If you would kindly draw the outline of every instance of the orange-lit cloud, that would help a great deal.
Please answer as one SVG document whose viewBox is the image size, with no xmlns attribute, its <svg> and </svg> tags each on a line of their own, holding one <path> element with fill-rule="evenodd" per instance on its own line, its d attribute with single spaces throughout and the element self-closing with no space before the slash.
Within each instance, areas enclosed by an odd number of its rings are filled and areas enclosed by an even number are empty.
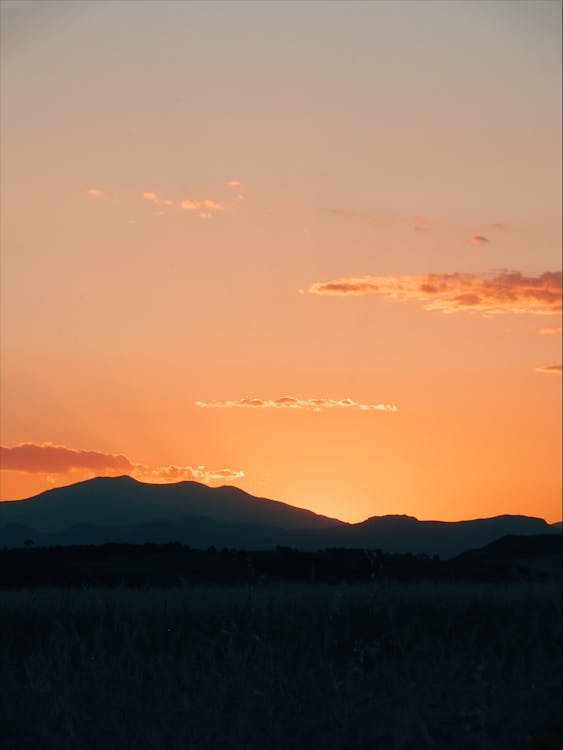
<svg viewBox="0 0 563 750">
<path fill-rule="evenodd" d="M 211 199 L 207 199 L 202 202 L 202 205 L 209 210 L 218 211 L 225 211 L 225 206 Z"/>
<path fill-rule="evenodd" d="M 213 212 L 220 212 L 225 210 L 225 206 L 211 199 L 197 200 L 186 199 L 181 201 L 180 206 L 183 210 L 190 211 L 199 211 L 198 216 L 203 219 L 208 219 L 213 217 Z"/>
<path fill-rule="evenodd" d="M 557 374 L 562 375 L 562 366 L 560 363 L 559 365 L 555 365 L 541 366 L 536 368 L 537 373 L 538 372 L 550 374 Z"/>
<path fill-rule="evenodd" d="M 265 408 L 321 411 L 323 409 L 341 408 L 346 409 L 354 408 L 364 411 L 379 411 L 394 412 L 398 411 L 397 406 L 388 404 L 361 404 L 349 398 L 335 400 L 322 398 L 308 399 L 301 399 L 289 396 L 285 396 L 272 400 L 265 400 L 258 398 L 245 398 L 237 400 L 213 401 L 207 402 L 197 401 L 196 406 L 203 408 Z"/>
<path fill-rule="evenodd" d="M 235 481 L 244 477 L 244 472 L 227 469 L 209 469 L 204 466 L 195 467 L 171 465 L 154 469 L 142 466 L 136 466 L 130 474 L 140 481 L 152 483 L 170 483 L 182 481 L 196 481 L 204 483 L 209 483 L 213 481 Z"/>
<path fill-rule="evenodd" d="M 560 326 L 551 327 L 547 327 L 540 329 L 539 333 L 542 335 L 560 335 L 563 331 L 563 326 L 559 325 Z"/>
<path fill-rule="evenodd" d="M 123 455 L 106 454 L 93 451 L 76 450 L 47 443 L 39 445 L 25 443 L 11 448 L 0 446 L 0 468 L 4 470 L 12 470 L 33 473 L 64 473 L 74 469 L 127 471 L 133 467 L 130 461 Z"/>
<path fill-rule="evenodd" d="M 387 298 L 398 300 L 414 300 L 423 302 L 426 310 L 440 310 L 447 313 L 463 310 L 470 310 L 485 313 L 517 313 L 556 314 L 562 310 L 562 271 L 544 273 L 538 276 L 526 276 L 517 271 L 504 271 L 484 278 L 470 274 L 452 273 L 402 276 L 369 276 L 342 278 L 325 282 L 316 282 L 306 291 L 315 295 L 346 296 L 361 296 L 371 294 L 379 294 Z"/>
<path fill-rule="evenodd" d="M 86 194 L 89 196 L 94 197 L 100 197 L 104 195 L 104 194 L 103 190 L 96 188 L 90 188 L 86 190 Z"/>
<path fill-rule="evenodd" d="M 118 454 L 109 454 L 93 451 L 76 450 L 63 446 L 44 443 L 39 445 L 26 443 L 11 447 L 0 446 L 0 468 L 3 470 L 37 474 L 64 474 L 75 471 L 85 471 L 95 475 L 104 475 L 127 474 L 145 482 L 161 483 L 191 480 L 207 483 L 218 480 L 231 481 L 244 477 L 244 472 L 230 469 L 209 469 L 204 466 L 193 467 L 172 465 L 161 467 L 152 467 L 131 462 L 126 456 Z"/>
<path fill-rule="evenodd" d="M 144 200 L 146 200 L 153 203 L 158 204 L 160 203 L 160 199 L 158 195 L 156 193 L 152 192 L 144 192 L 143 195 Z"/>
<path fill-rule="evenodd" d="M 241 187 L 241 182 L 237 180 L 232 180 L 227 182 L 227 186 L 232 188 L 236 188 Z"/>
<path fill-rule="evenodd" d="M 490 242 L 490 241 L 487 237 L 480 235 L 474 235 L 469 238 L 469 241 L 474 244 L 486 244 Z"/>
</svg>

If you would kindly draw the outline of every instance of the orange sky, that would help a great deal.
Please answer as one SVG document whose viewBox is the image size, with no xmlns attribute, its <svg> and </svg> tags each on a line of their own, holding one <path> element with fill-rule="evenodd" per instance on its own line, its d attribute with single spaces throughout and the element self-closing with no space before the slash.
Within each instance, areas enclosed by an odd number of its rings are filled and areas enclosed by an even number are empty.
<svg viewBox="0 0 563 750">
<path fill-rule="evenodd" d="M 353 521 L 389 512 L 449 520 L 509 513 L 540 515 L 550 521 L 561 519 L 561 5 L 553 2 L 268 2 L 30 2 L 2 2 L 1 121 L 2 128 L 1 499 L 12 500 L 99 474 L 130 474 L 145 481 L 232 482 L 250 492 Z"/>
</svg>

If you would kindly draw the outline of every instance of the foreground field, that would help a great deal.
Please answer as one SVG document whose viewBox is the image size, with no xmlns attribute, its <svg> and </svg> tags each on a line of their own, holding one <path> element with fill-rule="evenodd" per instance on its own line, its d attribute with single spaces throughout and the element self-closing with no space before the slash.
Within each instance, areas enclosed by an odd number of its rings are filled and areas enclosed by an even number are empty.
<svg viewBox="0 0 563 750">
<path fill-rule="evenodd" d="M 5 750 L 146 750 L 153 748 L 172 750 L 302 750 L 421 750 L 425 748 L 456 750 L 548 750 L 558 747 L 561 728 L 561 593 L 558 585 L 496 585 L 338 586 L 312 585 L 203 587 L 160 590 L 13 591 L 0 593 L 0 671 L 0 722 Z"/>
</svg>

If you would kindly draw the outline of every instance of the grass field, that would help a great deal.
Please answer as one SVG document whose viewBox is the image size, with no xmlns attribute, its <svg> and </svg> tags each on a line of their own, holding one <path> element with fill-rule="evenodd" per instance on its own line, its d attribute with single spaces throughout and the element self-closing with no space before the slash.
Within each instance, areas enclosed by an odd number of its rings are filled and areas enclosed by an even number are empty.
<svg viewBox="0 0 563 750">
<path fill-rule="evenodd" d="M 558 585 L 380 585 L 337 586 L 311 585 L 213 586 L 163 590 L 49 590 L 0 592 L 0 743 L 4 750 L 189 750 L 317 750 L 422 750 L 426 748 L 457 750 L 550 750 L 559 746 L 561 727 L 561 593 Z"/>
</svg>

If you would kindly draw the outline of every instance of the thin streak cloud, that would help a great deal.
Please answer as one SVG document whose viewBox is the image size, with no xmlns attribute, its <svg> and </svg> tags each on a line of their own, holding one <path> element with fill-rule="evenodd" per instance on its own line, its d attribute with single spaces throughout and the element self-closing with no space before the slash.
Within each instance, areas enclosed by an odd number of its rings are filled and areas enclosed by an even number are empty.
<svg viewBox="0 0 563 750">
<path fill-rule="evenodd" d="M 307 293 L 320 296 L 363 296 L 373 294 L 400 301 L 418 301 L 424 303 L 424 309 L 450 313 L 464 310 L 492 314 L 512 313 L 549 315 L 560 313 L 562 306 L 562 271 L 543 273 L 537 276 L 526 276 L 517 271 L 504 271 L 483 277 L 470 274 L 452 273 L 399 276 L 376 276 L 348 277 L 312 284 Z"/>
<path fill-rule="evenodd" d="M 180 208 L 186 211 L 198 211 L 198 217 L 207 219 L 213 217 L 213 212 L 222 212 L 226 209 L 224 205 L 214 200 L 210 199 L 200 200 L 185 199 L 180 202 Z"/>
<path fill-rule="evenodd" d="M 546 327 L 539 330 L 540 335 L 561 335 L 563 331 L 563 326 L 559 325 L 560 326 L 550 327 Z"/>
<path fill-rule="evenodd" d="M 143 199 L 150 202 L 157 204 L 159 204 L 160 200 L 157 194 L 153 192 L 144 192 L 143 195 Z"/>
<path fill-rule="evenodd" d="M 240 408 L 306 410 L 318 412 L 327 409 L 358 409 L 362 411 L 375 411 L 394 412 L 398 411 L 398 406 L 389 404 L 363 404 L 348 398 L 337 400 L 323 398 L 307 399 L 300 399 L 289 395 L 272 400 L 266 400 L 258 398 L 244 398 L 236 400 L 212 401 L 196 401 L 195 405 L 201 408 L 219 408 L 223 409 Z"/>
<path fill-rule="evenodd" d="M 562 367 L 561 363 L 556 365 L 551 365 L 536 367 L 536 371 L 540 373 L 562 375 Z"/>
<path fill-rule="evenodd" d="M 480 235 L 475 235 L 468 238 L 471 243 L 480 245 L 481 244 L 486 244 L 490 243 L 490 241 L 487 237 Z"/>
</svg>

